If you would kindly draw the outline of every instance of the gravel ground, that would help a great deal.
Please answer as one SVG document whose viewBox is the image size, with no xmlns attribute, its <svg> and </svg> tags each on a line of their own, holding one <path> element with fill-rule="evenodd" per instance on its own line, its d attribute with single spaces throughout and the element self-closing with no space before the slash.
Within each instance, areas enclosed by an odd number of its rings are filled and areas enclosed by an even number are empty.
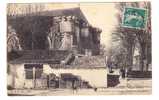
<svg viewBox="0 0 159 100">
<path fill-rule="evenodd" d="M 32 89 L 18 90 L 8 90 L 8 95 L 11 96 L 64 96 L 77 95 L 75 96 L 82 95 L 151 95 L 152 93 L 152 85 L 151 87 L 152 80 L 131 80 L 127 82 L 128 81 L 123 80 L 119 85 L 120 86 L 108 88 L 98 88 L 97 91 L 94 91 L 94 89 L 79 89 L 75 90 L 69 89 L 49 89 L 37 90 L 33 89 L 31 90 Z"/>
<path fill-rule="evenodd" d="M 68 89 L 55 89 L 39 90 L 9 90 L 8 93 L 9 96 L 51 96 L 66 95 L 150 95 L 152 90 L 151 88 L 132 88 L 134 89 L 130 88 L 100 88 L 96 91 L 95 91 L 92 89 L 80 89 L 76 90 Z"/>
</svg>

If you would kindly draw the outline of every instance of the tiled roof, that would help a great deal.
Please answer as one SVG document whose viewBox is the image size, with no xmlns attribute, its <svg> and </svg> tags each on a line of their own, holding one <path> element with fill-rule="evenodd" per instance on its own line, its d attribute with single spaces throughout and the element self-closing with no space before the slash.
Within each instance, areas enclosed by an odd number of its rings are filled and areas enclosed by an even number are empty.
<svg viewBox="0 0 159 100">
<path fill-rule="evenodd" d="M 106 68 L 104 56 L 99 56 L 101 55 L 97 56 L 85 56 L 79 57 L 74 60 L 74 62 L 73 62 L 69 65 L 65 66 L 68 68 L 84 68 L 86 69 L 89 68 L 87 69 L 94 68 L 92 69 L 97 68 Z"/>
<path fill-rule="evenodd" d="M 14 60 L 8 62 L 14 64 L 23 63 L 36 63 L 51 64 L 60 64 L 61 62 L 61 61 L 65 60 L 68 56 L 72 54 L 71 52 L 67 51 L 51 50 L 29 50 L 25 51 L 22 51 L 18 52 L 21 56 L 18 58 Z"/>
</svg>

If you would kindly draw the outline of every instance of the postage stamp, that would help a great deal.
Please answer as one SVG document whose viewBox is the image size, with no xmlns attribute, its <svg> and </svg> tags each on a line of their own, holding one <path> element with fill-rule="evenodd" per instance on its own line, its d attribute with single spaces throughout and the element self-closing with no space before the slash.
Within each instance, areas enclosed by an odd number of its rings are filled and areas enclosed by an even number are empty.
<svg viewBox="0 0 159 100">
<path fill-rule="evenodd" d="M 122 25 L 125 27 L 134 28 L 140 29 L 144 29 L 146 25 L 147 19 L 147 10 L 145 9 L 138 8 L 126 7 L 123 15 L 123 21 Z"/>
</svg>

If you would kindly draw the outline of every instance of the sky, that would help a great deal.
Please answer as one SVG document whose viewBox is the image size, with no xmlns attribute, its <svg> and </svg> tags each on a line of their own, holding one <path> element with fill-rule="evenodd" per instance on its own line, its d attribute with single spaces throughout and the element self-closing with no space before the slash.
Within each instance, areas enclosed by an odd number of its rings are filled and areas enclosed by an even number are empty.
<svg viewBox="0 0 159 100">
<path fill-rule="evenodd" d="M 46 4 L 45 6 L 46 8 L 44 9 L 48 10 L 59 9 L 69 8 L 80 7 L 80 8 L 84 14 L 88 21 L 92 26 L 97 27 L 101 29 L 102 29 L 101 38 L 101 44 L 104 44 L 105 45 L 107 49 L 111 47 L 111 34 L 114 28 L 117 23 L 116 12 L 117 14 L 117 9 L 115 8 L 115 4 L 113 3 L 79 3 L 81 4 L 73 3 L 67 3 L 63 4 L 61 3 L 57 4 L 53 3 L 55 4 Z"/>
</svg>

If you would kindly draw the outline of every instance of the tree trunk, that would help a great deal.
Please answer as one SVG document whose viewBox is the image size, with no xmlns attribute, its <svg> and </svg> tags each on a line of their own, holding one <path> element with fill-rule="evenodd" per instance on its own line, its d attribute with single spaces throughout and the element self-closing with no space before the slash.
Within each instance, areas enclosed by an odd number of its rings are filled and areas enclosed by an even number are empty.
<svg viewBox="0 0 159 100">
<path fill-rule="evenodd" d="M 141 71 L 144 71 L 145 70 L 145 66 L 144 61 L 146 60 L 147 62 L 147 59 L 145 55 L 145 53 L 146 47 L 145 49 L 146 46 L 142 44 L 140 49 L 141 49 L 140 53 L 141 51 L 140 56 L 140 61 Z"/>
</svg>

